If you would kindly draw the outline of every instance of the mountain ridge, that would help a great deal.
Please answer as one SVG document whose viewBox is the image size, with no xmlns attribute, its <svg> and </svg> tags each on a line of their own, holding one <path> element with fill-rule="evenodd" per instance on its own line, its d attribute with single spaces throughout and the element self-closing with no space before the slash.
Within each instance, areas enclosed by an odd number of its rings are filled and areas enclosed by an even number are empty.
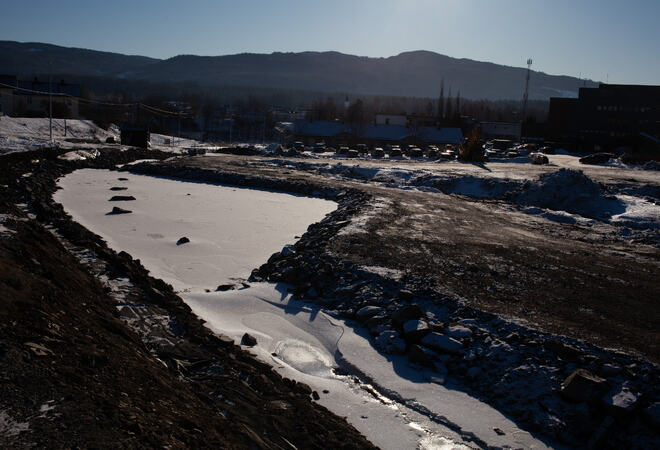
<svg viewBox="0 0 660 450">
<path fill-rule="evenodd" d="M 336 51 L 322 51 L 255 53 L 247 52 L 229 55 L 209 56 L 186 54 L 164 59 L 31 42 L 0 41 L 0 71 L 21 76 L 42 76 L 49 73 L 166 82 L 191 82 L 207 87 L 236 85 L 313 91 L 333 93 L 418 97 L 438 97 L 443 79 L 446 96 L 460 94 L 462 98 L 498 100 L 522 98 L 526 69 L 464 58 L 455 58 L 427 50 L 414 50 L 387 57 L 374 57 L 351 55 Z M 563 75 L 552 75 L 532 70 L 530 85 L 530 99 L 545 100 L 553 96 L 576 96 L 579 86 L 595 87 L 598 83 Z"/>
</svg>

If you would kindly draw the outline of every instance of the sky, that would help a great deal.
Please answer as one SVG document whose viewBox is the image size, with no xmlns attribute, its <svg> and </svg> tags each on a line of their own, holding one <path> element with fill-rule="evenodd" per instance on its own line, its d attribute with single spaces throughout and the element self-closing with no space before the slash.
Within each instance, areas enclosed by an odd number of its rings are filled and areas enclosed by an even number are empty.
<svg viewBox="0 0 660 450">
<path fill-rule="evenodd" d="M 533 69 L 556 75 L 567 75 L 614 83 L 660 85 L 660 0 L 284 0 L 268 1 L 246 0 L 177 0 L 31 1 L 4 1 L 0 18 L 0 40 L 52 43 L 58 45 L 162 58 L 185 54 L 214 56 L 247 52 L 257 53 L 315 51 L 335 51 L 363 56 L 386 57 L 413 50 L 429 50 L 450 56 L 524 67 L 528 58 L 533 58 Z"/>
</svg>

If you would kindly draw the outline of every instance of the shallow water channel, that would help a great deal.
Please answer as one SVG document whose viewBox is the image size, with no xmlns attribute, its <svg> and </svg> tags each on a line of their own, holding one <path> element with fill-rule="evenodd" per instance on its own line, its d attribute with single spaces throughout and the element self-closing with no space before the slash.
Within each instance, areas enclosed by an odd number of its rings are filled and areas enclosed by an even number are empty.
<svg viewBox="0 0 660 450">
<path fill-rule="evenodd" d="M 224 292 L 214 292 L 218 285 L 246 278 L 273 253 L 294 242 L 306 229 L 337 207 L 332 201 L 266 191 L 182 181 L 102 170 L 83 169 L 61 178 L 55 198 L 77 222 L 103 237 L 112 249 L 126 251 L 136 258 L 155 276 L 171 284 L 190 307 L 213 330 L 229 336 L 239 342 L 243 333 L 249 332 L 257 338 L 258 344 L 250 350 L 285 376 L 308 384 L 321 395 L 319 403 L 348 420 L 371 441 L 382 448 L 421 448 L 448 449 L 487 445 L 500 447 L 545 448 L 543 444 L 495 410 L 467 395 L 432 382 L 432 374 L 409 366 L 406 358 L 381 355 L 371 346 L 369 334 L 357 325 L 330 317 L 317 307 L 293 300 L 283 284 L 251 283 L 250 287 Z M 134 200 L 109 201 L 114 195 L 131 196 Z M 124 214 L 108 214 L 115 206 L 132 212 Z M 352 375 L 337 375 L 334 370 L 339 366 Z M 505 436 L 494 433 L 494 428 L 505 430 Z M 187 237 L 189 242 L 177 245 L 181 237 Z"/>
</svg>

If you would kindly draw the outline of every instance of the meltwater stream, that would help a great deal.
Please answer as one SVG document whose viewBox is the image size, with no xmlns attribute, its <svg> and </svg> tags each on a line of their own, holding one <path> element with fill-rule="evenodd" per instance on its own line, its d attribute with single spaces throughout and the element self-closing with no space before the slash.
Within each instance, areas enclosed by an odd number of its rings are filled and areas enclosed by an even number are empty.
<svg viewBox="0 0 660 450">
<path fill-rule="evenodd" d="M 253 283 L 248 288 L 215 293 L 216 286 L 232 280 L 245 279 L 272 254 L 302 235 L 310 224 L 318 221 L 336 208 L 335 202 L 273 192 L 174 180 L 102 170 L 83 169 L 61 178 L 55 198 L 76 221 L 104 238 L 112 249 L 125 251 L 141 261 L 151 274 L 171 284 L 190 307 L 212 330 L 230 336 L 237 342 L 246 331 L 255 336 L 259 344 L 249 350 L 285 376 L 306 383 L 322 395 L 318 402 L 348 420 L 371 441 L 382 448 L 403 449 L 407 448 L 450 449 L 483 445 L 519 448 L 546 448 L 542 444 L 491 407 L 467 395 L 430 382 L 430 374 L 412 368 L 402 371 L 406 361 L 379 354 L 373 347 L 366 330 L 327 315 L 318 307 L 293 300 L 283 284 Z M 132 212 L 125 214 L 107 214 L 116 206 Z M 109 201 L 115 195 L 134 197 L 130 200 Z M 337 375 L 334 370 L 341 365 L 348 375 Z M 188 237 L 189 243 L 176 245 L 181 237 Z M 494 427 L 505 431 L 505 436 L 494 433 Z"/>
</svg>

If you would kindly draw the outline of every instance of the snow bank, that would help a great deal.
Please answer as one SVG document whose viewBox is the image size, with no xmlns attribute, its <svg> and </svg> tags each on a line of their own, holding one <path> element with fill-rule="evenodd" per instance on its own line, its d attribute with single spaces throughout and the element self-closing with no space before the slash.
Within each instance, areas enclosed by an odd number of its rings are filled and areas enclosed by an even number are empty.
<svg viewBox="0 0 660 450">
<path fill-rule="evenodd" d="M 48 118 L 18 118 L 3 116 L 0 119 L 0 154 L 10 152 L 30 150 L 51 146 Z M 75 146 L 75 142 L 70 142 L 66 140 L 84 140 L 89 142 L 104 143 L 106 138 L 111 137 L 118 139 L 119 137 L 117 129 L 104 130 L 89 120 L 59 119 L 52 119 L 53 143 L 63 146 Z"/>
<path fill-rule="evenodd" d="M 608 218 L 615 214 L 619 214 L 625 211 L 625 207 L 622 202 L 614 198 L 604 196 L 598 184 L 589 178 L 581 171 L 572 170 L 563 168 L 555 172 L 542 175 L 538 181 L 529 181 L 524 184 L 519 193 L 514 194 L 514 199 L 518 204 L 526 206 L 533 206 L 572 213 L 591 218 Z"/>
</svg>

